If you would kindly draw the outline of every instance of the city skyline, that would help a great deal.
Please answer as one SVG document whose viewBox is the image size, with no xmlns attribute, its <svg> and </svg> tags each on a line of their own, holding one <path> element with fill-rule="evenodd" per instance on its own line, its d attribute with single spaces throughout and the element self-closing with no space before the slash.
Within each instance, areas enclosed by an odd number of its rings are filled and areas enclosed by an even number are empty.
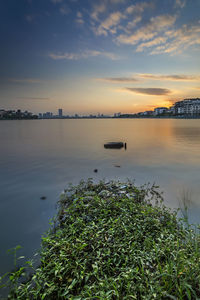
<svg viewBox="0 0 200 300">
<path fill-rule="evenodd" d="M 28 119 L 33 118 L 46 119 L 50 119 L 83 118 L 114 118 L 147 117 L 163 116 L 164 117 L 181 117 L 200 118 L 200 98 L 191 98 L 189 99 L 184 99 L 180 101 L 175 102 L 172 106 L 168 107 L 155 107 L 154 110 L 151 110 L 140 112 L 130 114 L 130 113 L 121 114 L 121 112 L 116 113 L 116 112 L 112 115 L 106 115 L 101 113 L 95 114 L 77 114 L 71 115 L 63 113 L 63 109 L 59 108 L 56 115 L 51 112 L 41 112 L 35 115 L 31 112 L 25 111 L 24 113 L 21 109 L 15 110 L 6 110 L 0 109 L 0 120 L 5 119 Z"/>
<path fill-rule="evenodd" d="M 200 60 L 199 56 L 200 44 L 200 21 L 199 16 L 200 4 L 199 0 L 168 0 L 164 1 L 152 0 L 148 1 L 114 0 L 89 1 L 71 0 L 23 0 L 19 2 L 9 0 L 0 4 L 2 14 L 1 23 L 1 44 L 0 57 L 1 65 L 0 74 L 1 80 L 0 107 L 6 109 L 19 107 L 23 110 L 30 110 L 36 113 L 43 111 L 51 111 L 56 113 L 59 106 L 69 114 L 112 114 L 118 111 L 125 113 L 135 113 L 140 111 L 151 110 L 160 106 L 171 106 L 174 102 L 187 98 L 195 98 L 200 96 Z"/>
</svg>

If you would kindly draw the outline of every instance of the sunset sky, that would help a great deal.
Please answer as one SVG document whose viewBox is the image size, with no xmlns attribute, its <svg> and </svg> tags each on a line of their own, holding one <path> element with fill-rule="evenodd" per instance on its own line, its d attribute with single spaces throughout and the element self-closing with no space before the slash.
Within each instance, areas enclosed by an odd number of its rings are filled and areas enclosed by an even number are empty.
<svg viewBox="0 0 200 300">
<path fill-rule="evenodd" d="M 35 113 L 49 111 L 56 113 L 58 108 L 63 108 L 64 114 L 75 114 L 101 113 L 112 114 L 116 112 L 131 113 L 152 109 L 157 106 L 169 106 L 176 101 L 191 97 L 200 97 L 200 0 L 151 0 L 147 1 L 131 0 L 1 0 L 0 5 L 0 76 L 1 80 L 0 97 L 0 109 L 16 109 L 29 110 Z"/>
</svg>

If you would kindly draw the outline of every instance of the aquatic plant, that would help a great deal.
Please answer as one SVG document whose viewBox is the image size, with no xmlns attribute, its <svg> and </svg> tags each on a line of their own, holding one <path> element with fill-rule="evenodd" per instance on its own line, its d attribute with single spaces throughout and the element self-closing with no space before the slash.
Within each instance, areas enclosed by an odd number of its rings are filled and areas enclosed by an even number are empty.
<svg viewBox="0 0 200 300">
<path fill-rule="evenodd" d="M 96 184 L 89 180 L 86 182 L 82 181 L 79 185 L 69 187 L 61 196 L 58 206 L 58 211 L 54 224 L 47 234 L 43 237 L 41 251 L 41 264 L 34 272 L 30 279 L 15 285 L 10 291 L 8 299 L 116 299 L 200 299 L 200 236 L 190 227 L 184 227 L 182 223 L 177 220 L 177 211 L 172 211 L 163 205 L 162 196 L 155 185 L 148 185 L 137 187 L 130 180 L 125 183 L 115 182 L 101 182 Z"/>
</svg>

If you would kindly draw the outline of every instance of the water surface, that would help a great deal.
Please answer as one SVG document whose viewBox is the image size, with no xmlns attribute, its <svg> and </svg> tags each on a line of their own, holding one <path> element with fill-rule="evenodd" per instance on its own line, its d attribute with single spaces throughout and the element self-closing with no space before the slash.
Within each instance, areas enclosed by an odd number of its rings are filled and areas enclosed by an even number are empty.
<svg viewBox="0 0 200 300">
<path fill-rule="evenodd" d="M 126 178 L 135 179 L 137 185 L 147 182 L 156 182 L 164 192 L 166 206 L 178 207 L 180 199 L 184 193 L 189 194 L 192 201 L 189 211 L 191 222 L 199 222 L 200 204 L 200 120 L 152 119 L 103 119 L 93 120 L 42 120 L 0 121 L 0 128 L 0 239 L 1 243 L 0 252 L 0 275 L 13 266 L 12 258 L 6 254 L 6 250 L 20 244 L 23 248 L 21 252 L 29 259 L 40 245 L 41 235 L 49 226 L 49 220 L 55 213 L 55 207 L 61 191 L 66 187 L 69 182 L 77 183 L 82 179 L 92 177 L 97 181 L 101 179 L 115 179 L 126 180 Z M 122 141 L 127 143 L 127 150 L 112 150 L 104 149 L 103 144 L 112 141 Z M 46 200 L 41 200 L 40 196 L 47 196 Z M 97 174 L 92 171 L 98 169 Z M 121 168 L 115 168 L 116 164 Z"/>
</svg>

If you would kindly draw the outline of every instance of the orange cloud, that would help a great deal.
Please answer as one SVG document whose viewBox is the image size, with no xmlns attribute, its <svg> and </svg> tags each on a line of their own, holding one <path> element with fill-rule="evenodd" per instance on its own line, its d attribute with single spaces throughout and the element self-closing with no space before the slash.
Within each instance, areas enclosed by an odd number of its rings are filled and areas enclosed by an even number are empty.
<svg viewBox="0 0 200 300">
<path fill-rule="evenodd" d="M 136 93 L 140 94 L 153 95 L 158 96 L 163 95 L 167 95 L 171 93 L 172 92 L 168 89 L 160 88 L 127 88 L 129 87 L 125 88 L 125 90 Z"/>
</svg>

